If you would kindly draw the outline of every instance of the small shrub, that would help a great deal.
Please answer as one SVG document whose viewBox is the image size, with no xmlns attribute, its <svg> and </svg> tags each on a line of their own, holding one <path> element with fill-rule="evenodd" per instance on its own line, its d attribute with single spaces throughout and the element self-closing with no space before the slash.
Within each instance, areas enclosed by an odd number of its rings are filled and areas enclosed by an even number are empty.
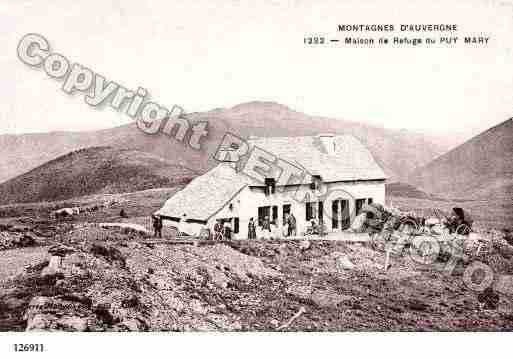
<svg viewBox="0 0 513 359">
<path fill-rule="evenodd" d="M 103 323 L 111 326 L 116 324 L 120 321 L 119 320 L 113 317 L 109 310 L 110 310 L 110 304 L 106 303 L 101 303 L 103 304 L 98 304 L 94 310 L 94 312 L 98 319 L 102 321 Z"/>
<path fill-rule="evenodd" d="M 121 303 L 124 308 L 136 308 L 142 305 L 138 297 L 134 295 L 133 295 L 128 298 L 125 298 Z"/>
<path fill-rule="evenodd" d="M 28 274 L 35 273 L 40 273 L 43 269 L 49 265 L 49 261 L 47 260 L 45 260 L 43 261 L 33 265 L 28 266 L 25 270 Z"/>
<path fill-rule="evenodd" d="M 111 264 L 116 262 L 120 263 L 122 267 L 126 267 L 126 257 L 117 249 L 113 247 L 108 247 L 101 245 L 97 244 L 93 244 L 90 250 L 92 254 L 103 257 Z"/>
</svg>

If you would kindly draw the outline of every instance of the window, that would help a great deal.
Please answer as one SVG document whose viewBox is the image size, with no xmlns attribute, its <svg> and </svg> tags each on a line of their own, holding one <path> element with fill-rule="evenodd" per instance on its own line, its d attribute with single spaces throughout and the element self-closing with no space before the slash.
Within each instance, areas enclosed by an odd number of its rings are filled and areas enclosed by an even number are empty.
<svg viewBox="0 0 513 359">
<path fill-rule="evenodd" d="M 274 222 L 277 226 L 278 222 L 277 224 L 278 214 L 278 206 L 273 206 L 272 209 L 272 217 L 271 222 Z"/>
<path fill-rule="evenodd" d="M 324 202 L 320 201 L 318 203 L 318 214 L 319 224 L 322 223 L 323 223 L 323 203 Z"/>
<path fill-rule="evenodd" d="M 337 199 L 332 202 L 332 229 L 336 229 L 340 228 L 342 230 L 347 229 L 350 225 L 350 221 L 349 204 L 348 200 L 341 199 Z"/>
<path fill-rule="evenodd" d="M 306 205 L 306 221 L 309 221 L 315 218 L 316 217 L 315 210 L 315 202 L 307 202 Z"/>
<path fill-rule="evenodd" d="M 262 227 L 265 217 L 270 217 L 270 206 L 266 206 L 262 207 L 259 207 L 258 210 L 258 225 Z"/>
<path fill-rule="evenodd" d="M 342 200 L 340 201 L 341 209 L 341 229 L 344 230 L 349 228 L 350 226 L 351 215 L 350 212 L 349 201 L 347 200 Z"/>
<path fill-rule="evenodd" d="M 273 178 L 266 178 L 265 181 L 265 192 L 266 196 L 270 195 L 275 193 L 276 186 L 275 179 Z"/>
<path fill-rule="evenodd" d="M 309 221 L 313 219 L 317 220 L 322 220 L 323 218 L 323 203 L 324 202 L 321 201 L 317 202 L 307 202 L 306 205 L 306 220 Z"/>
<path fill-rule="evenodd" d="M 359 215 L 363 206 L 366 202 L 366 199 L 356 199 L 355 205 L 355 209 L 356 215 Z"/>
<path fill-rule="evenodd" d="M 234 225 L 234 227 L 233 232 L 235 233 L 239 233 L 239 219 L 240 218 L 236 217 L 233 219 Z"/>
<path fill-rule="evenodd" d="M 333 201 L 332 202 L 332 228 L 334 229 L 338 228 L 339 216 L 339 200 L 335 200 Z"/>
<path fill-rule="evenodd" d="M 320 187 L 321 181 L 321 177 L 318 175 L 313 175 L 312 178 L 312 182 L 310 184 L 310 189 L 314 190 L 318 190 Z"/>
<path fill-rule="evenodd" d="M 372 204 L 373 202 L 373 198 L 368 198 L 368 204 Z"/>
</svg>

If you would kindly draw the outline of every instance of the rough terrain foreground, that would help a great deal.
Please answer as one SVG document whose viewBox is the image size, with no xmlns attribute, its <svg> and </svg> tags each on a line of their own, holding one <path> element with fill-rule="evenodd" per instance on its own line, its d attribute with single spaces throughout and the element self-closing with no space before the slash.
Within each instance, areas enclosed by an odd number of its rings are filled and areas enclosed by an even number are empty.
<svg viewBox="0 0 513 359">
<path fill-rule="evenodd" d="M 45 231 L 55 231 L 53 236 L 43 237 L 44 231 L 38 227 L 25 228 L 36 237 L 34 243 L 22 248 L 0 250 L 0 268 L 7 263 L 20 263 L 21 269 L 1 273 L 0 292 L 0 330 L 157 331 L 269 331 L 280 330 L 303 331 L 359 331 L 468 330 L 472 331 L 509 330 L 513 328 L 513 307 L 509 299 L 501 295 L 497 309 L 485 310 L 476 295 L 463 284 L 461 269 L 448 274 L 412 261 L 410 257 L 393 255 L 389 272 L 383 272 L 384 254 L 365 245 L 320 241 L 236 241 L 229 243 L 176 243 L 155 244 L 155 240 L 127 230 L 105 229 L 93 224 L 76 224 L 57 224 Z M 498 265 L 503 273 L 512 273 L 512 259 L 501 258 Z"/>
</svg>

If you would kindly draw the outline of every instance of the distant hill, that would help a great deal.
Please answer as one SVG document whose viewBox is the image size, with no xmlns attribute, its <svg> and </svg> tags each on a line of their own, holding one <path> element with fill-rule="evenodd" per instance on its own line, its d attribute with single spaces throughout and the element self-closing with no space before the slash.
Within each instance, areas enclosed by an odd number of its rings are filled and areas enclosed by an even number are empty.
<svg viewBox="0 0 513 359">
<path fill-rule="evenodd" d="M 502 123 L 478 135 L 444 155 L 426 165 L 415 170 L 408 178 L 408 182 L 426 191 L 446 196 L 450 198 L 465 199 L 504 199 L 511 200 L 513 196 L 513 118 Z"/>
<path fill-rule="evenodd" d="M 94 147 L 75 151 L 50 161 L 24 174 L 0 184 L 0 203 L 4 204 L 13 203 L 47 201 L 61 200 L 84 195 L 104 193 L 114 193 L 129 192 L 158 187 L 166 187 L 186 183 L 196 175 L 194 171 L 182 166 L 176 165 L 171 161 L 160 158 L 152 154 L 138 151 L 117 149 L 106 147 Z"/>
<path fill-rule="evenodd" d="M 206 152 L 195 151 L 164 135 L 154 136 L 146 135 L 136 128 L 134 123 L 106 130 L 87 132 L 60 132 L 20 135 L 0 135 L 0 182 L 21 174 L 57 157 L 77 149 L 95 146 L 107 146 L 132 149 L 155 154 L 172 162 L 202 172 L 214 165 L 213 155 L 225 133 L 229 132 L 245 138 L 251 135 L 263 137 L 313 135 L 320 133 L 331 132 L 339 134 L 352 134 L 365 144 L 388 175 L 394 180 L 405 178 L 413 169 L 427 163 L 456 145 L 446 140 L 405 131 L 393 130 L 370 126 L 355 122 L 306 115 L 279 104 L 268 102 L 250 102 L 227 109 L 217 109 L 206 112 L 187 114 L 186 118 L 193 122 L 200 121 L 208 121 L 209 135 L 205 142 Z"/>
</svg>

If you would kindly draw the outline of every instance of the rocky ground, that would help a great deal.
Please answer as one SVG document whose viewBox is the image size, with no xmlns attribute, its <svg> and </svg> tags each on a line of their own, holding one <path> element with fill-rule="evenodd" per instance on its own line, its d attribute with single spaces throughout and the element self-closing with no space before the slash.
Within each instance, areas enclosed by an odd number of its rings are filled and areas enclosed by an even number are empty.
<svg viewBox="0 0 513 359">
<path fill-rule="evenodd" d="M 430 264 L 425 264 L 411 256 L 407 249 L 392 252 L 389 269 L 385 271 L 385 253 L 381 245 L 327 241 L 234 241 L 225 243 L 169 240 L 163 243 L 129 228 L 103 227 L 99 223 L 126 222 L 149 226 L 145 222 L 172 189 L 146 191 L 108 199 L 114 204 L 95 213 L 61 220 L 50 219 L 48 214 L 59 205 L 54 203 L 0 208 L 0 231 L 0 331 L 44 330 L 89 331 L 299 331 L 415 331 L 468 331 L 513 330 L 513 288 L 495 278 L 493 288 L 502 290 L 479 292 L 471 290 L 464 280 L 465 267 L 475 260 L 485 263 L 506 279 L 513 274 L 513 247 L 500 238 L 480 253 L 470 253 L 470 258 L 458 262 L 453 271 L 443 271 L 448 261 L 443 252 Z M 81 205 L 105 199 L 87 198 L 67 205 Z M 118 216 L 121 209 L 127 213 L 126 218 Z"/>
<path fill-rule="evenodd" d="M 2 273 L 0 292 L 0 330 L 154 331 L 283 330 L 303 331 L 438 330 L 513 330 L 513 305 L 508 296 L 499 295 L 496 305 L 487 310 L 480 297 L 463 283 L 462 270 L 457 268 L 451 273 L 439 271 L 432 265 L 422 265 L 407 255 L 392 254 L 389 271 L 384 271 L 385 253 L 366 244 L 317 241 L 236 241 L 228 243 L 201 242 L 156 244 L 151 238 L 114 228 L 104 229 L 92 223 L 55 223 L 53 229 L 55 236 L 38 236 L 30 246 L 16 249 L 5 249 L 0 252 L 0 267 L 10 263 L 21 269 Z M 507 251 L 494 259 L 494 267 L 505 273 L 513 274 L 513 263 Z M 45 234 L 35 225 L 26 229 L 33 233 Z M 4 238 L 9 234 L 21 234 L 4 230 Z"/>
</svg>

